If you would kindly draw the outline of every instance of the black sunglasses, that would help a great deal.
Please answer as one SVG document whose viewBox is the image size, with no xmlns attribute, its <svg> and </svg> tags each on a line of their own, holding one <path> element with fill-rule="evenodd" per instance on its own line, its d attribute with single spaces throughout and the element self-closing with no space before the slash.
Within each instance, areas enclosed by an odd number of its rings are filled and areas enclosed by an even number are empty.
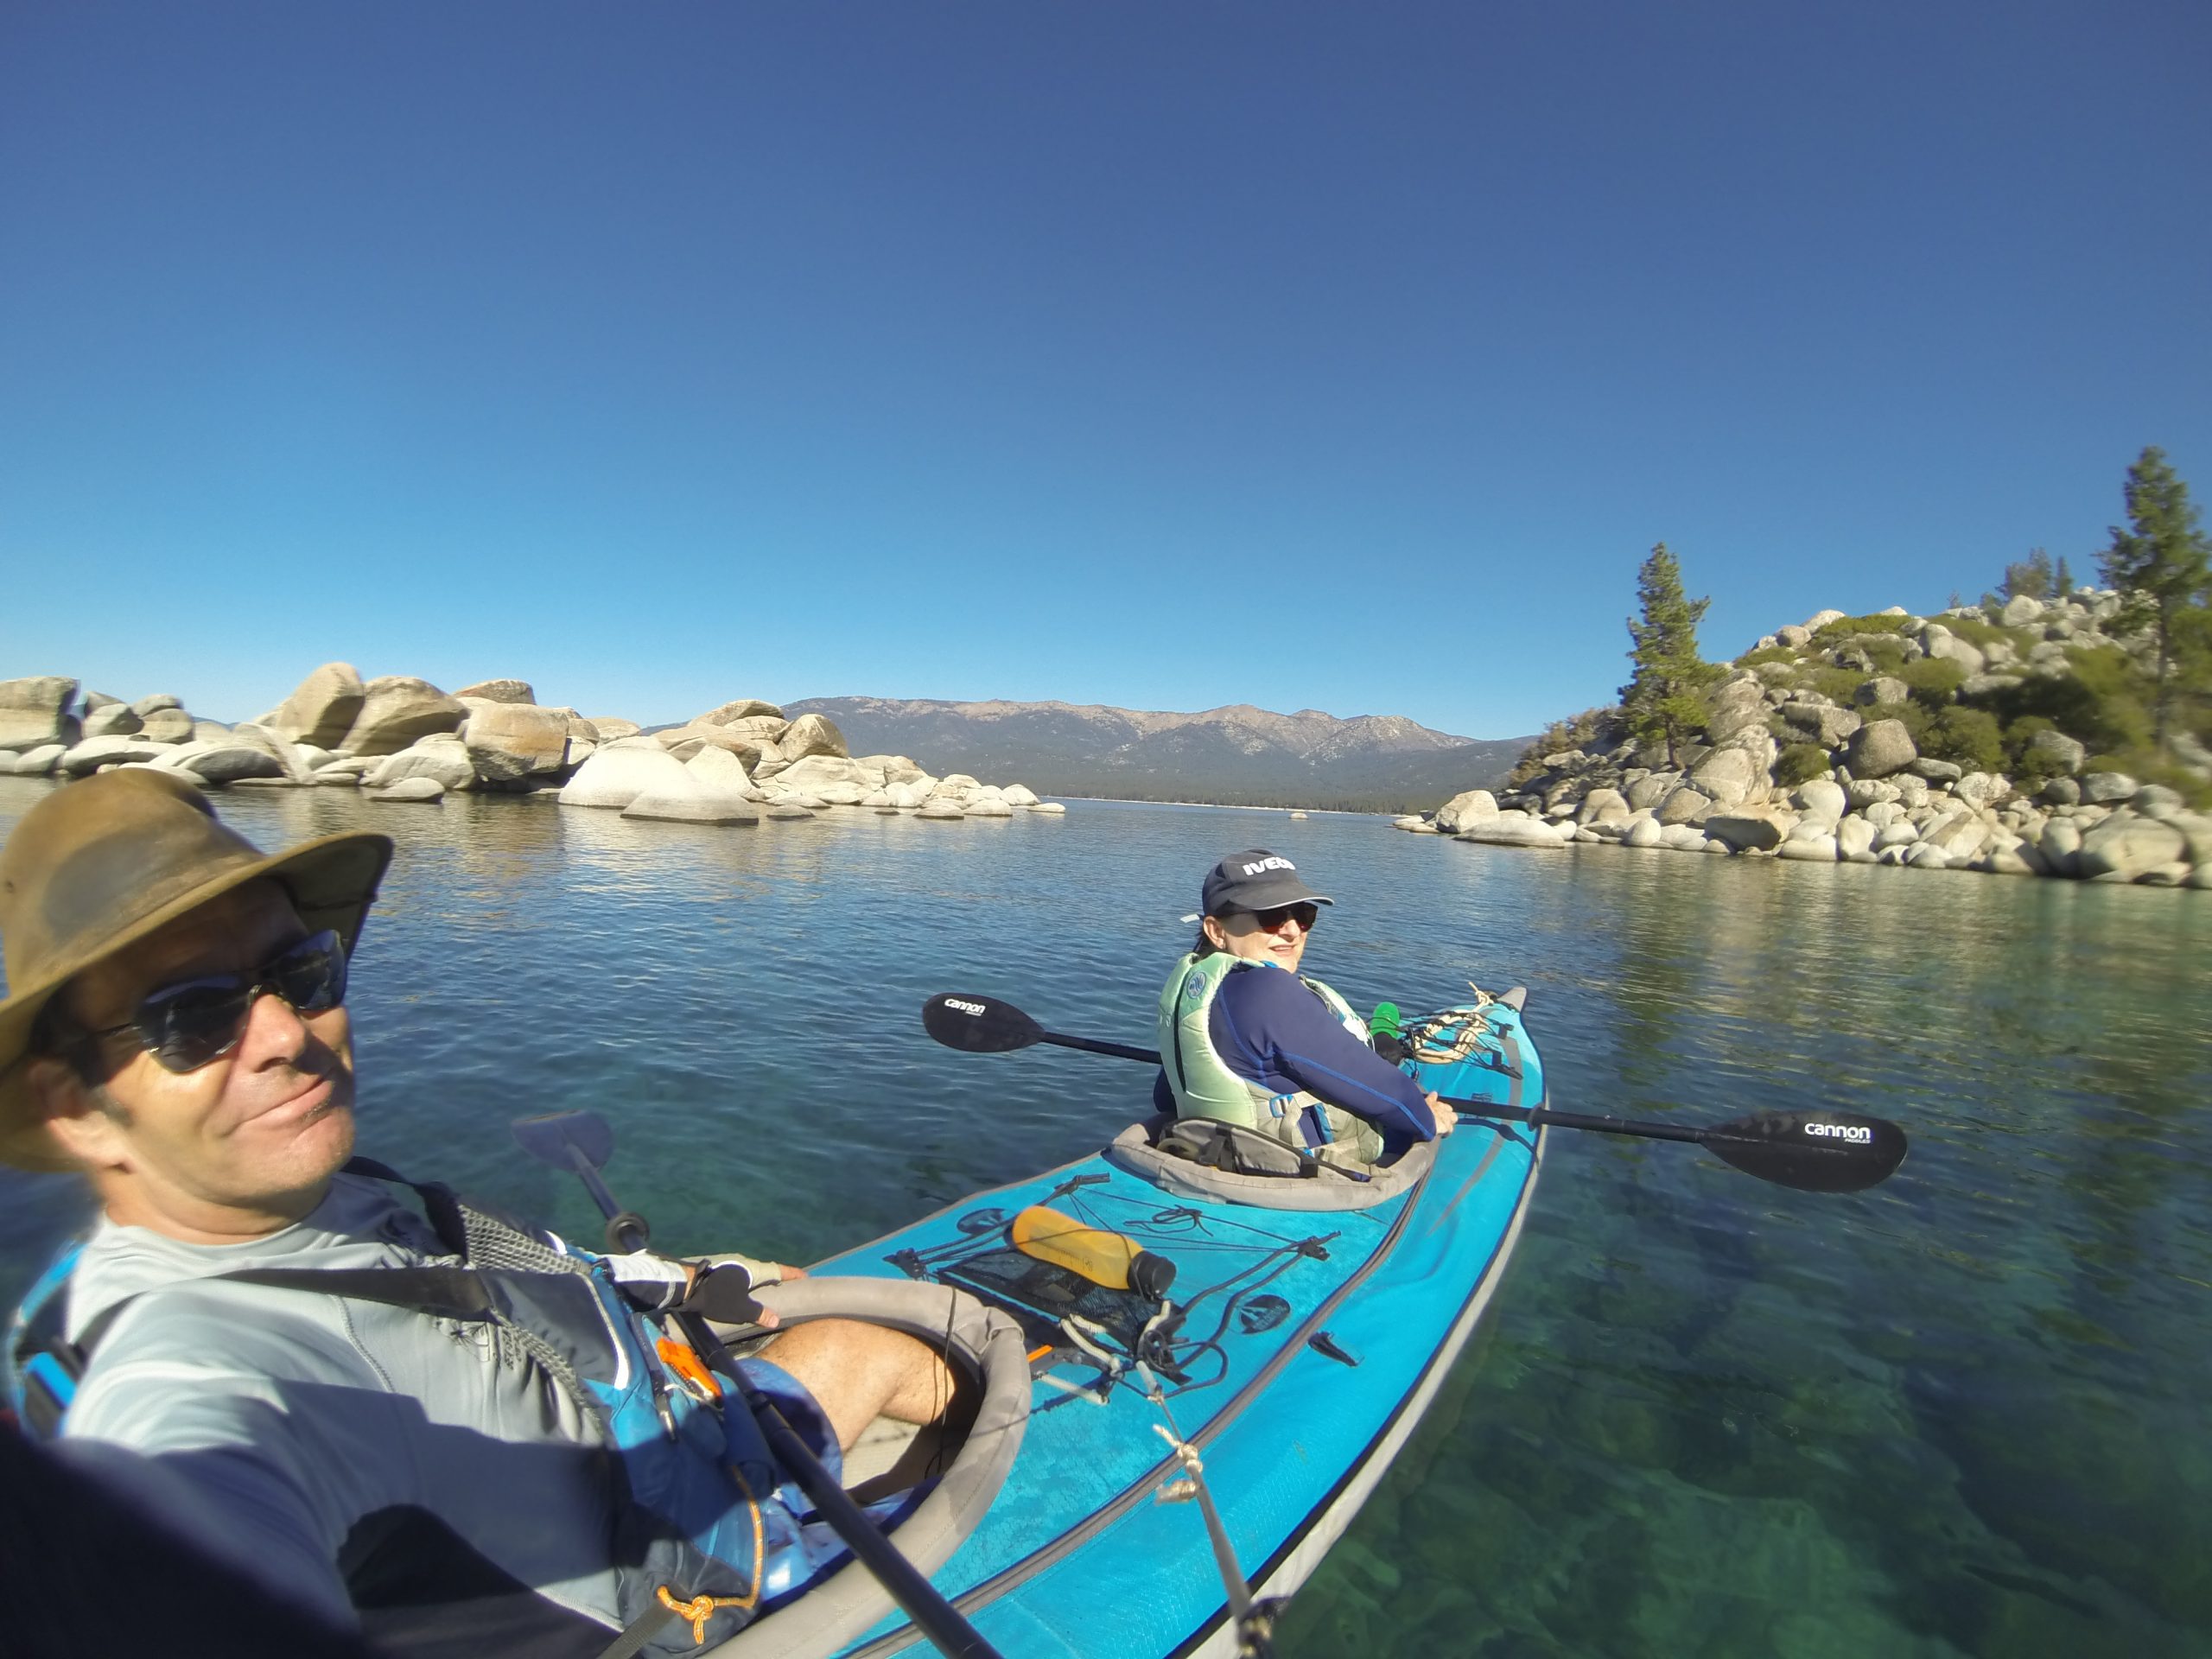
<svg viewBox="0 0 2212 1659">
<path fill-rule="evenodd" d="M 290 946 L 251 972 L 207 976 L 158 988 L 140 1001 L 130 1020 L 120 1025 L 65 1033 L 86 1042 L 130 1033 L 164 1069 L 179 1074 L 192 1071 L 234 1050 L 241 1040 L 252 1004 L 264 991 L 276 994 L 301 1014 L 320 1014 L 340 1006 L 346 991 L 347 963 L 338 933 L 327 929 Z"/>
<path fill-rule="evenodd" d="M 1319 907 L 1312 902 L 1300 902 L 1264 910 L 1249 912 L 1261 931 L 1273 932 L 1279 931 L 1286 920 L 1295 918 L 1301 932 L 1311 931 L 1318 919 Z"/>
</svg>

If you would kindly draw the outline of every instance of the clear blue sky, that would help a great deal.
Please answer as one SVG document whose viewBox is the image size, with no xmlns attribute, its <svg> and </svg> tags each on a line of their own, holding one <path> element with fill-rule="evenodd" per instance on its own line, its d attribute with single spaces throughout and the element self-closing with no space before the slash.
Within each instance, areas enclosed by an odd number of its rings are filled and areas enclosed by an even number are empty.
<svg viewBox="0 0 2212 1659">
<path fill-rule="evenodd" d="M 1823 607 L 1935 608 L 2041 543 L 2088 578 L 2139 448 L 2161 443 L 2202 499 L 2212 495 L 2212 10 L 2197 0 L 2109 4 L 1058 4 L 281 3 L 12 5 L 0 17 L 0 675 L 62 671 L 120 696 L 171 690 L 211 716 L 245 718 L 326 658 L 454 684 L 511 673 L 584 710 L 672 720 L 729 696 L 847 693 L 1396 712 L 1470 736 L 1510 735 L 1614 694 L 1637 562 L 1662 537 L 1680 555 L 1715 655 Z"/>
</svg>

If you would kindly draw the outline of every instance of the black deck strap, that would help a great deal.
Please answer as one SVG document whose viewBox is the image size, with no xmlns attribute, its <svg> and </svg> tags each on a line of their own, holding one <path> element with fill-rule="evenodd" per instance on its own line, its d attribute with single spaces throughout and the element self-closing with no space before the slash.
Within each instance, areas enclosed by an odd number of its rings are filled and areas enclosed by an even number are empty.
<svg viewBox="0 0 2212 1659">
<path fill-rule="evenodd" d="M 1504 1070 L 1510 1081 L 1508 1104 L 1517 1107 L 1521 1104 L 1523 1092 L 1523 1070 L 1521 1061 L 1521 1051 L 1511 1028 L 1501 1029 L 1499 1055 L 1504 1062 Z"/>
<path fill-rule="evenodd" d="M 465 1260 L 468 1257 L 467 1230 L 458 1198 L 451 1188 L 440 1182 L 416 1183 L 376 1160 L 357 1155 L 342 1166 L 341 1173 L 361 1175 L 410 1188 L 422 1202 L 435 1232 L 448 1249 Z"/>
<path fill-rule="evenodd" d="M 1362 1363 L 1360 1358 L 1341 1346 L 1327 1330 L 1318 1330 L 1307 1338 L 1307 1346 L 1325 1357 L 1351 1367 L 1357 1367 Z"/>
<path fill-rule="evenodd" d="M 341 1166 L 341 1173 L 365 1176 L 400 1185 L 412 1185 L 407 1179 L 380 1161 L 365 1156 L 355 1155 Z"/>
<path fill-rule="evenodd" d="M 236 1282 L 302 1290 L 399 1307 L 436 1317 L 476 1323 L 495 1319 L 495 1305 L 480 1274 L 471 1269 L 447 1266 L 410 1268 L 320 1269 L 287 1268 L 245 1269 L 211 1277 Z"/>
<path fill-rule="evenodd" d="M 122 1311 L 135 1297 L 125 1297 L 105 1308 L 89 1319 L 76 1342 L 73 1345 L 79 1364 L 78 1376 L 81 1376 L 82 1367 L 88 1363 L 93 1350 Z"/>
<path fill-rule="evenodd" d="M 1483 1127 L 1491 1128 L 1500 1139 L 1514 1142 L 1534 1153 L 1536 1149 L 1535 1141 L 1523 1134 L 1514 1123 L 1484 1113 L 1471 1103 L 1469 1107 L 1462 1109 L 1459 1114 L 1463 1120 L 1478 1123 Z M 1541 1105 L 1536 1109 L 1543 1109 Z"/>
<path fill-rule="evenodd" d="M 315 1269 L 286 1268 L 241 1269 L 187 1281 L 167 1288 L 189 1288 L 192 1285 L 228 1281 L 305 1290 L 402 1307 L 440 1317 L 475 1323 L 494 1319 L 493 1300 L 474 1270 L 454 1268 L 420 1268 Z M 81 1377 L 98 1344 L 118 1317 L 139 1296 L 121 1298 L 92 1318 L 73 1344 L 54 1343 L 47 1349 L 70 1371 L 73 1381 Z"/>
<path fill-rule="evenodd" d="M 657 1600 L 645 1611 L 622 1630 L 614 1641 L 601 1651 L 596 1659 L 634 1659 L 664 1627 L 678 1616 L 672 1607 Z"/>
</svg>

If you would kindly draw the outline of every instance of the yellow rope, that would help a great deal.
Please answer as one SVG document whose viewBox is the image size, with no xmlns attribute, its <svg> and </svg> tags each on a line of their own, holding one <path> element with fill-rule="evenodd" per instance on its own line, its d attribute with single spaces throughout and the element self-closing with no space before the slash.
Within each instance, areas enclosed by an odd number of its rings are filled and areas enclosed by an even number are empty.
<svg viewBox="0 0 2212 1659">
<path fill-rule="evenodd" d="M 1471 983 L 1476 1000 L 1468 1008 L 1450 1010 L 1429 1016 L 1408 1027 L 1403 1035 L 1414 1060 L 1423 1064 L 1446 1064 L 1465 1059 L 1484 1046 L 1481 1039 L 1491 1030 L 1491 1023 L 1482 1011 L 1496 1000 L 1491 995 Z M 1458 1035 L 1439 1042 L 1440 1033 L 1455 1030 Z"/>
<path fill-rule="evenodd" d="M 715 1597 L 702 1594 L 686 1602 L 677 1602 L 664 1585 L 657 1592 L 659 1601 L 679 1617 L 690 1624 L 696 1645 L 704 1645 L 706 1624 L 722 1606 L 745 1606 L 750 1605 L 740 1599 Z"/>
</svg>

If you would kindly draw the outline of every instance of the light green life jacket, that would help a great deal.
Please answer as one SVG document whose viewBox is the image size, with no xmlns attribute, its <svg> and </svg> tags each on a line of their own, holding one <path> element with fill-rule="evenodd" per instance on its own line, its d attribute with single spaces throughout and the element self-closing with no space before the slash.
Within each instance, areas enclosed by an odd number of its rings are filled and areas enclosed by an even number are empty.
<svg viewBox="0 0 2212 1659">
<path fill-rule="evenodd" d="M 1223 982 L 1234 971 L 1281 971 L 1270 964 L 1248 963 L 1224 950 L 1205 956 L 1185 955 L 1163 988 L 1158 1008 L 1157 1039 L 1165 1072 L 1181 1116 L 1226 1122 L 1260 1132 L 1326 1162 L 1349 1166 L 1373 1165 L 1384 1150 L 1381 1132 L 1367 1120 L 1302 1090 L 1277 1095 L 1233 1071 L 1217 1052 L 1210 1035 L 1210 1011 Z M 1363 1044 L 1369 1038 L 1364 1026 L 1345 1001 L 1322 981 L 1300 975 L 1300 982 L 1321 999 L 1338 1020 Z"/>
</svg>

